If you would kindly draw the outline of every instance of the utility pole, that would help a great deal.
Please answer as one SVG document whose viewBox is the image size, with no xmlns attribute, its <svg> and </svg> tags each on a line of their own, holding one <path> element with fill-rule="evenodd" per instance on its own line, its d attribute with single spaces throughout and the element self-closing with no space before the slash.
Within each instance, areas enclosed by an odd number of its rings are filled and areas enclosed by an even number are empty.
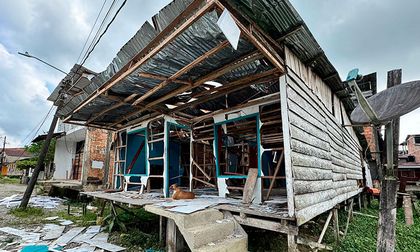
<svg viewBox="0 0 420 252">
<path fill-rule="evenodd" d="M 36 183 L 40 172 L 43 166 L 45 158 L 47 154 L 49 147 L 58 119 L 58 115 L 54 114 L 46 139 L 42 147 L 41 152 L 38 158 L 37 164 L 33 172 L 30 180 L 26 189 L 22 200 L 19 208 L 26 209 L 27 206 Z M 26 57 L 35 59 L 66 75 L 66 72 L 58 68 L 39 58 L 29 54 L 28 52 L 22 53 L 18 52 L 18 54 Z M 60 100 L 57 106 L 57 111 L 62 104 L 62 93 L 59 97 Z"/>
<path fill-rule="evenodd" d="M 20 205 L 19 208 L 26 209 L 26 208 L 28 204 L 39 174 L 44 162 L 54 131 L 58 120 L 58 116 L 55 114 L 52 121 L 45 141 L 42 147 L 41 152 L 38 159 L 37 164 L 33 172 L 27 187 Z"/>
<path fill-rule="evenodd" d="M 5 151 L 6 139 L 6 135 L 4 138 L 2 151 L 1 153 L 1 157 L 0 164 L 1 162 L 0 168 L 0 170 L 3 166 L 5 158 Z"/>
</svg>

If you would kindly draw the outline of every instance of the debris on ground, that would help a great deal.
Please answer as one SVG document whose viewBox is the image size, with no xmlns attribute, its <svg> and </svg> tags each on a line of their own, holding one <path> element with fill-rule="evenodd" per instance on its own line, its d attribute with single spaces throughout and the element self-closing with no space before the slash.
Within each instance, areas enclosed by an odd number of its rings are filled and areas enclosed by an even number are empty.
<svg viewBox="0 0 420 252">
<path fill-rule="evenodd" d="M 30 206 L 43 208 L 46 209 L 53 209 L 58 207 L 64 200 L 60 198 L 47 196 L 32 196 L 30 199 L 29 204 Z M 0 205 L 6 206 L 8 208 L 15 207 L 19 206 L 24 195 L 20 194 L 14 194 L 14 195 L 7 197 L 4 198 L 0 200 Z"/>
<path fill-rule="evenodd" d="M 49 223 L 44 225 L 43 228 L 39 228 L 32 230 L 19 229 L 8 227 L 4 227 L 0 228 L 0 234 L 3 233 L 13 236 L 18 237 L 18 240 L 11 242 L 0 248 L 0 251 L 25 251 L 29 252 L 58 251 L 81 252 L 93 252 L 96 248 L 114 252 L 123 251 L 126 249 L 124 248 L 107 242 L 109 234 L 102 231 L 100 226 L 78 227 L 68 227 Z M 68 230 L 65 233 L 64 230 Z"/>
</svg>

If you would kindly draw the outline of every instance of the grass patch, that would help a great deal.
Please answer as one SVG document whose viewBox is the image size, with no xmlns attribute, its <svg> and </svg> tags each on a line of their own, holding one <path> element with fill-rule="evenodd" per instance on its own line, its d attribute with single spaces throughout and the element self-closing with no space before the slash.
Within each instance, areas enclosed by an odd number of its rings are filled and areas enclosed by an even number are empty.
<svg viewBox="0 0 420 252">
<path fill-rule="evenodd" d="M 346 238 L 342 240 L 340 246 L 336 247 L 333 251 L 353 252 L 376 251 L 376 240 L 378 219 L 370 217 L 358 215 L 354 215 L 353 221 L 350 223 L 348 232 Z M 396 246 L 396 251 L 408 252 L 411 251 L 418 251 L 420 247 L 420 223 L 418 217 L 420 216 L 415 216 L 415 224 L 409 228 L 405 224 L 404 212 L 402 208 L 398 208 L 397 211 L 396 238 L 397 239 Z M 379 210 L 379 202 L 375 200 L 370 208 L 362 209 L 362 213 L 378 216 Z M 340 212 L 340 226 L 342 229 L 345 225 L 346 217 L 345 212 Z M 328 240 L 333 240 L 333 233 L 331 230 L 328 234 Z"/>
<path fill-rule="evenodd" d="M 151 234 L 145 233 L 136 228 L 130 228 L 126 233 L 122 233 L 118 235 L 118 233 L 113 234 L 115 241 L 121 246 L 127 248 L 127 251 L 137 251 L 147 249 L 160 250 L 165 248 L 160 246 L 159 241 L 158 234 L 155 233 Z"/>
<path fill-rule="evenodd" d="M 64 210 L 56 212 L 56 215 L 63 219 L 70 220 L 76 224 L 80 226 L 87 226 L 96 225 L 96 217 L 97 217 L 95 213 L 88 211 L 87 211 L 85 215 L 80 214 L 70 214 L 70 216 L 67 212 L 67 210 Z"/>
<path fill-rule="evenodd" d="M 18 184 L 20 183 L 20 179 L 15 177 L 1 176 L 0 174 L 0 184 Z"/>
<path fill-rule="evenodd" d="M 45 213 L 43 209 L 42 208 L 32 207 L 27 207 L 26 209 L 22 209 L 18 207 L 10 210 L 9 213 L 17 217 L 22 218 L 29 218 L 40 217 L 44 216 Z"/>
</svg>

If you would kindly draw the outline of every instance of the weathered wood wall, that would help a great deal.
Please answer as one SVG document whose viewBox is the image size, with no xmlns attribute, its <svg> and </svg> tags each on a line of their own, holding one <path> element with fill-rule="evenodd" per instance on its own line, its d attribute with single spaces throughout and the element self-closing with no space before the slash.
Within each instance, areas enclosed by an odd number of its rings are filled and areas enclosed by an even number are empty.
<svg viewBox="0 0 420 252">
<path fill-rule="evenodd" d="M 282 77 L 280 84 L 285 86 L 287 101 L 283 106 L 282 110 L 286 109 L 289 123 L 290 163 L 293 179 L 293 185 L 295 216 L 299 225 L 332 208 L 337 204 L 355 195 L 359 192 L 357 180 L 362 179 L 362 165 L 360 157 L 359 144 L 355 133 L 351 127 L 343 127 L 342 123 L 351 124 L 342 103 L 337 96 L 333 95 L 329 87 L 315 74 L 295 57 L 290 51 L 286 50 L 286 62 L 288 66 L 288 74 Z"/>
</svg>

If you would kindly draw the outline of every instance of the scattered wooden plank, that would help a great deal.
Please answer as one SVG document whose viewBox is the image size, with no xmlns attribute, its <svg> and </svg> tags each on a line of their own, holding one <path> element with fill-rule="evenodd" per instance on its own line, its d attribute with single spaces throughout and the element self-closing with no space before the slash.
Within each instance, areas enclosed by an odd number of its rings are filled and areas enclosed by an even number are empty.
<svg viewBox="0 0 420 252">
<path fill-rule="evenodd" d="M 254 194 L 255 187 L 257 183 L 258 173 L 258 169 L 254 168 L 250 168 L 248 171 L 247 179 L 246 180 L 243 194 L 243 198 L 242 202 L 245 204 L 249 204 L 252 202 L 252 198 Z"/>
</svg>

